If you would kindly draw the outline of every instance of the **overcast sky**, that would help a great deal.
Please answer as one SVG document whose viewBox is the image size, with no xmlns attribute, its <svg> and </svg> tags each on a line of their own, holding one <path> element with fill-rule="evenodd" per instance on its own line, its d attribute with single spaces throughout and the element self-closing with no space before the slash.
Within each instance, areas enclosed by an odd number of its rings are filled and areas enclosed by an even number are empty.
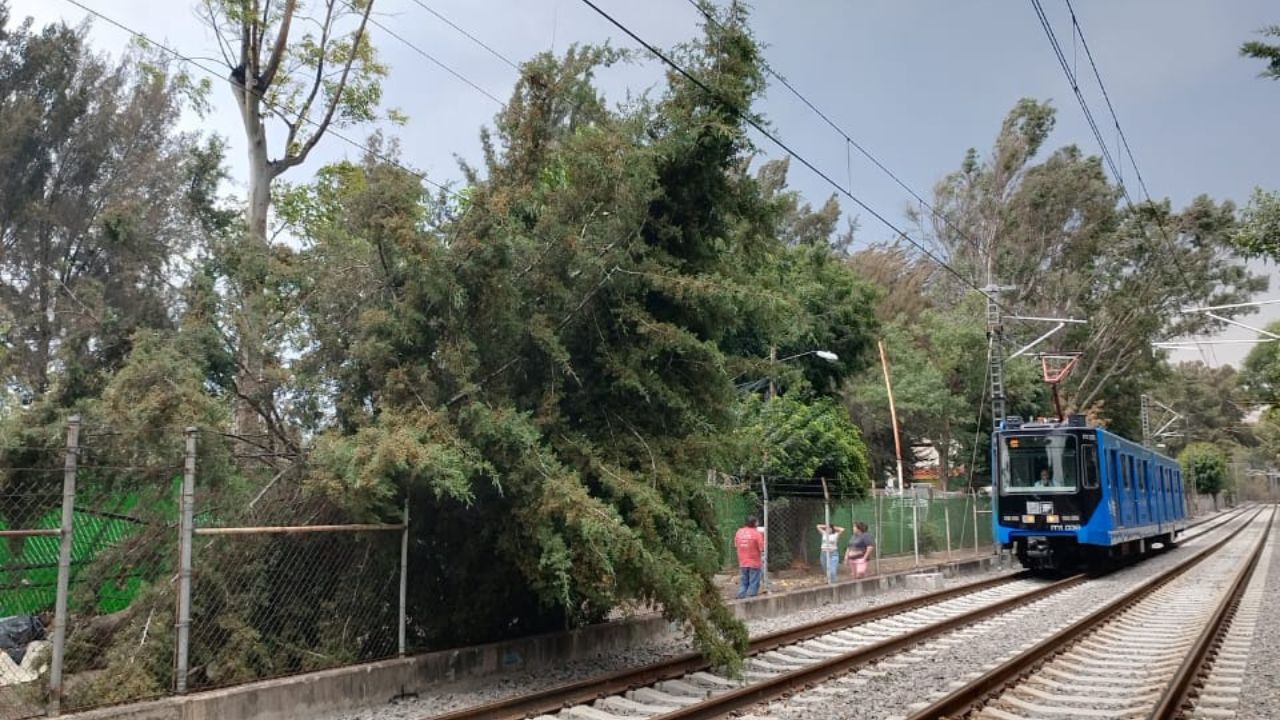
<svg viewBox="0 0 1280 720">
<path fill-rule="evenodd" d="M 925 197 L 934 181 L 958 166 L 967 147 L 986 153 L 1004 115 L 1021 96 L 1052 100 L 1060 113 L 1051 146 L 1075 143 L 1093 155 L 1099 151 L 1029 2 L 1010 0 L 922 1 L 757 0 L 751 21 L 772 65 L 847 132 Z M 1280 83 L 1257 78 L 1261 63 L 1238 57 L 1238 46 L 1264 25 L 1280 23 L 1280 7 L 1272 0 L 1076 0 L 1075 10 L 1150 192 L 1181 206 L 1200 193 L 1244 203 L 1255 186 L 1280 190 Z M 517 72 L 426 11 L 430 7 L 513 60 L 572 43 L 610 41 L 621 48 L 634 45 L 579 0 L 376 0 L 375 15 L 383 24 L 496 97 L 506 99 Z M 491 121 L 498 104 L 376 27 L 376 44 L 391 73 L 385 84 L 385 103 L 408 113 L 408 125 L 393 132 L 401 138 L 406 163 L 443 182 L 459 179 L 455 157 L 478 160 L 478 128 Z M 852 180 L 852 192 L 895 223 L 902 223 L 909 196 L 855 152 L 850 159 L 842 139 L 783 88 L 771 88 L 760 107 L 783 139 L 841 183 Z M 197 19 L 193 0 L 80 0 L 83 4 L 192 56 L 218 57 L 213 38 Z M 599 5 L 652 43 L 668 46 L 695 35 L 699 16 L 686 0 L 596 0 Z M 1069 61 L 1076 64 L 1086 95 L 1114 153 L 1116 136 L 1062 0 L 1043 1 Z M 214 93 L 215 111 L 198 124 L 230 139 L 232 174 L 243 178 L 243 145 L 228 85 L 219 81 Z M 10 0 L 13 17 L 80 24 L 87 13 L 64 0 Z M 655 61 L 649 60 L 602 75 L 602 83 L 615 98 L 653 86 L 661 77 Z M 832 193 L 827 183 L 793 163 L 791 183 L 816 204 Z M 1250 345 L 1220 345 L 1201 352 L 1181 351 L 1174 358 L 1238 363 Z M 126 33 L 97 20 L 90 35 L 97 46 L 118 52 L 130 40 Z M 890 230 L 846 204 L 861 220 L 860 243 L 891 239 Z M 307 168 L 360 151 L 330 137 Z M 1280 297 L 1280 273 L 1267 266 L 1273 287 L 1270 297 Z M 1280 318 L 1279 305 L 1247 322 Z M 1230 331 L 1223 338 L 1251 338 L 1248 331 Z M 779 154 L 761 138 L 762 151 Z"/>
</svg>

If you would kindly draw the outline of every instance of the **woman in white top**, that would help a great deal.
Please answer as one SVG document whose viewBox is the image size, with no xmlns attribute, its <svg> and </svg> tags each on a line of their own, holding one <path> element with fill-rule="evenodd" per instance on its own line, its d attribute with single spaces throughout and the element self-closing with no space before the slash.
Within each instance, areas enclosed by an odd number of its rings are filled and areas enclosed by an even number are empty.
<svg viewBox="0 0 1280 720">
<path fill-rule="evenodd" d="M 822 565 L 827 575 L 828 582 L 835 582 L 839 562 L 838 543 L 840 535 L 846 530 L 842 527 L 826 524 L 817 524 L 817 528 L 821 537 L 821 559 Z"/>
</svg>

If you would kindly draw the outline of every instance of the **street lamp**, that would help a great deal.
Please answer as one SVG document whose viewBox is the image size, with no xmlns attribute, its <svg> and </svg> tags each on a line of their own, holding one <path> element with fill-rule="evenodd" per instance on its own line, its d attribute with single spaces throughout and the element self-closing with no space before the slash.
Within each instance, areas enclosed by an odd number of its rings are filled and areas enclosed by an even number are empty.
<svg viewBox="0 0 1280 720">
<path fill-rule="evenodd" d="M 828 350 L 811 350 L 795 354 L 779 359 L 776 356 L 776 347 L 770 346 L 770 363 L 780 363 L 785 362 L 812 354 L 825 361 L 830 362 L 836 362 L 840 359 L 837 354 Z M 774 381 L 771 373 L 770 374 L 767 399 L 771 400 L 775 397 Z"/>
</svg>

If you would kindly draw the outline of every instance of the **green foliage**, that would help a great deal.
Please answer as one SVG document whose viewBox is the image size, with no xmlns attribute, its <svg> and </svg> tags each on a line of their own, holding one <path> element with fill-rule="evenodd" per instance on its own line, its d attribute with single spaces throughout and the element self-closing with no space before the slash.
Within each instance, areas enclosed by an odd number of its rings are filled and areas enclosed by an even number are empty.
<svg viewBox="0 0 1280 720">
<path fill-rule="evenodd" d="M 1280 44 L 1270 44 L 1257 40 L 1244 42 L 1240 49 L 1240 55 L 1264 61 L 1266 65 L 1260 75 L 1261 77 L 1280 80 Z M 1280 25 L 1273 25 L 1262 28 L 1259 32 L 1265 37 L 1280 38 Z"/>
<path fill-rule="evenodd" d="M 1266 277 L 1252 275 L 1236 256 L 1232 240 L 1238 226 L 1234 204 L 1199 197 L 1177 213 L 1165 201 L 1120 207 L 1121 191 L 1108 180 L 1099 158 L 1087 156 L 1073 145 L 1041 155 L 1053 126 L 1054 111 L 1048 104 L 1024 99 L 1009 113 L 988 160 L 980 160 L 972 150 L 959 169 L 937 185 L 935 207 L 949 219 L 917 218 L 958 269 L 969 277 L 988 277 L 1017 288 L 1002 299 L 1023 314 L 1057 318 L 1064 313 L 1088 318 L 1088 324 L 1068 326 L 1041 349 L 1083 351 L 1083 360 L 1062 385 L 1068 411 L 1089 412 L 1116 425 L 1135 415 L 1132 405 L 1135 394 L 1126 384 L 1147 382 L 1160 371 L 1150 343 L 1213 330 L 1211 318 L 1178 312 L 1187 305 L 1220 305 L 1244 301 L 1267 286 Z M 1014 342 L 1029 342 L 1046 328 L 1009 322 L 1006 327 Z M 964 289 L 949 282 L 938 290 L 952 305 Z"/>
<path fill-rule="evenodd" d="M 1280 396 L 1280 348 L 1276 348 L 1276 343 L 1258 343 L 1246 356 L 1239 378 L 1241 388 L 1252 399 L 1259 399 L 1269 401 Z M 1269 323 L 1265 328 L 1268 332 L 1280 333 L 1280 321 Z"/>
<path fill-rule="evenodd" d="M 674 75 L 660 97 L 611 110 L 593 84 L 593 73 L 623 56 L 606 48 L 572 47 L 559 59 L 545 54 L 530 61 L 492 132 L 484 134 L 485 171 L 470 170 L 465 213 L 426 196 L 419 181 L 376 156 L 325 168 L 315 183 L 279 193 L 281 213 L 307 241 L 278 281 L 303 296 L 293 329 L 303 349 L 290 392 L 297 421 L 318 433 L 307 479 L 311 488 L 362 513 L 377 513 L 397 491 L 412 492 L 414 525 L 412 610 L 420 644 L 474 642 L 597 620 L 620 603 L 652 604 L 687 626 L 713 659 L 732 663 L 746 640 L 710 581 L 720 565 L 720 538 L 704 480 L 707 467 L 734 465 L 747 454 L 733 374 L 769 375 L 768 348 L 836 351 L 840 363 L 788 362 L 776 378 L 789 397 L 831 391 L 865 362 L 872 331 L 870 292 L 823 243 L 820 223 L 806 233 L 814 242 L 788 243 L 803 212 L 745 171 L 751 151 L 740 114 Z M 855 492 L 866 486 L 866 460 L 856 431 L 830 401 L 819 401 L 784 453 L 791 473 L 833 472 Z M 708 37 L 679 51 L 696 72 L 712 67 L 719 92 L 746 108 L 761 85 L 758 61 L 740 8 L 734 7 Z M 441 592 L 467 577 L 466 597 Z"/>
<path fill-rule="evenodd" d="M 221 149 L 201 143 L 197 135 L 179 132 L 177 124 L 187 98 L 181 71 L 161 58 L 136 51 L 115 62 L 94 53 L 85 43 L 85 30 L 53 25 L 38 32 L 27 25 L 0 31 L 0 203 L 6 233 L 0 269 L 0 384 L 17 402 L 0 404 L 9 408 L 54 394 L 63 407 L 96 394 L 130 351 L 131 338 L 141 329 L 171 327 L 179 294 L 165 281 L 202 236 L 200 218 L 207 216 L 209 179 L 215 177 Z"/>
<path fill-rule="evenodd" d="M 1243 255 L 1249 257 L 1264 257 L 1274 262 L 1280 262 L 1280 193 L 1264 191 L 1260 188 L 1256 188 L 1248 206 L 1243 211 L 1240 225 L 1231 240 Z"/>
<path fill-rule="evenodd" d="M 1185 420 L 1171 427 L 1183 436 L 1163 440 L 1170 449 L 1166 452 L 1172 455 L 1191 442 L 1198 441 L 1224 445 L 1252 442 L 1251 434 L 1242 428 L 1246 407 L 1240 404 L 1240 375 L 1230 364 L 1214 368 L 1197 361 L 1181 363 L 1171 368 L 1168 378 L 1161 381 L 1156 390 L 1156 397 L 1183 415 Z M 1157 418 L 1161 415 L 1160 410 L 1153 410 Z M 1262 343 L 1254 351 L 1268 346 Z"/>
<path fill-rule="evenodd" d="M 1228 477 L 1227 456 L 1219 447 L 1210 443 L 1197 442 L 1189 445 L 1179 454 L 1178 458 L 1184 477 L 1193 479 L 1197 493 L 1212 495 L 1216 498 L 1226 485 Z"/>
<path fill-rule="evenodd" d="M 788 394 L 769 402 L 754 396 L 743 403 L 743 430 L 751 439 L 747 444 L 756 450 L 757 457 L 764 452 L 769 458 L 763 467 L 749 469 L 745 474 L 774 476 L 791 482 L 808 480 L 818 484 L 818 478 L 826 478 L 833 496 L 853 498 L 864 497 L 871 486 L 869 457 L 858 428 L 850 422 L 848 415 L 835 401 L 822 398 L 805 401 Z"/>
</svg>

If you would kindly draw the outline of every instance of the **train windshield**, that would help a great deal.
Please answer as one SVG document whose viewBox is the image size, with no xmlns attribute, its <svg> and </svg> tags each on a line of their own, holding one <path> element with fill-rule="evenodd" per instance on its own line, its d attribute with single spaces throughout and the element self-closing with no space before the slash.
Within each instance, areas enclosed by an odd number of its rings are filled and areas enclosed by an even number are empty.
<svg viewBox="0 0 1280 720">
<path fill-rule="evenodd" d="M 1061 435 L 1007 436 L 1003 439 L 1003 447 L 1000 453 L 1001 489 L 1003 493 L 1058 493 L 1074 491 L 1078 486 L 1079 463 L 1076 437 L 1065 434 Z"/>
</svg>

